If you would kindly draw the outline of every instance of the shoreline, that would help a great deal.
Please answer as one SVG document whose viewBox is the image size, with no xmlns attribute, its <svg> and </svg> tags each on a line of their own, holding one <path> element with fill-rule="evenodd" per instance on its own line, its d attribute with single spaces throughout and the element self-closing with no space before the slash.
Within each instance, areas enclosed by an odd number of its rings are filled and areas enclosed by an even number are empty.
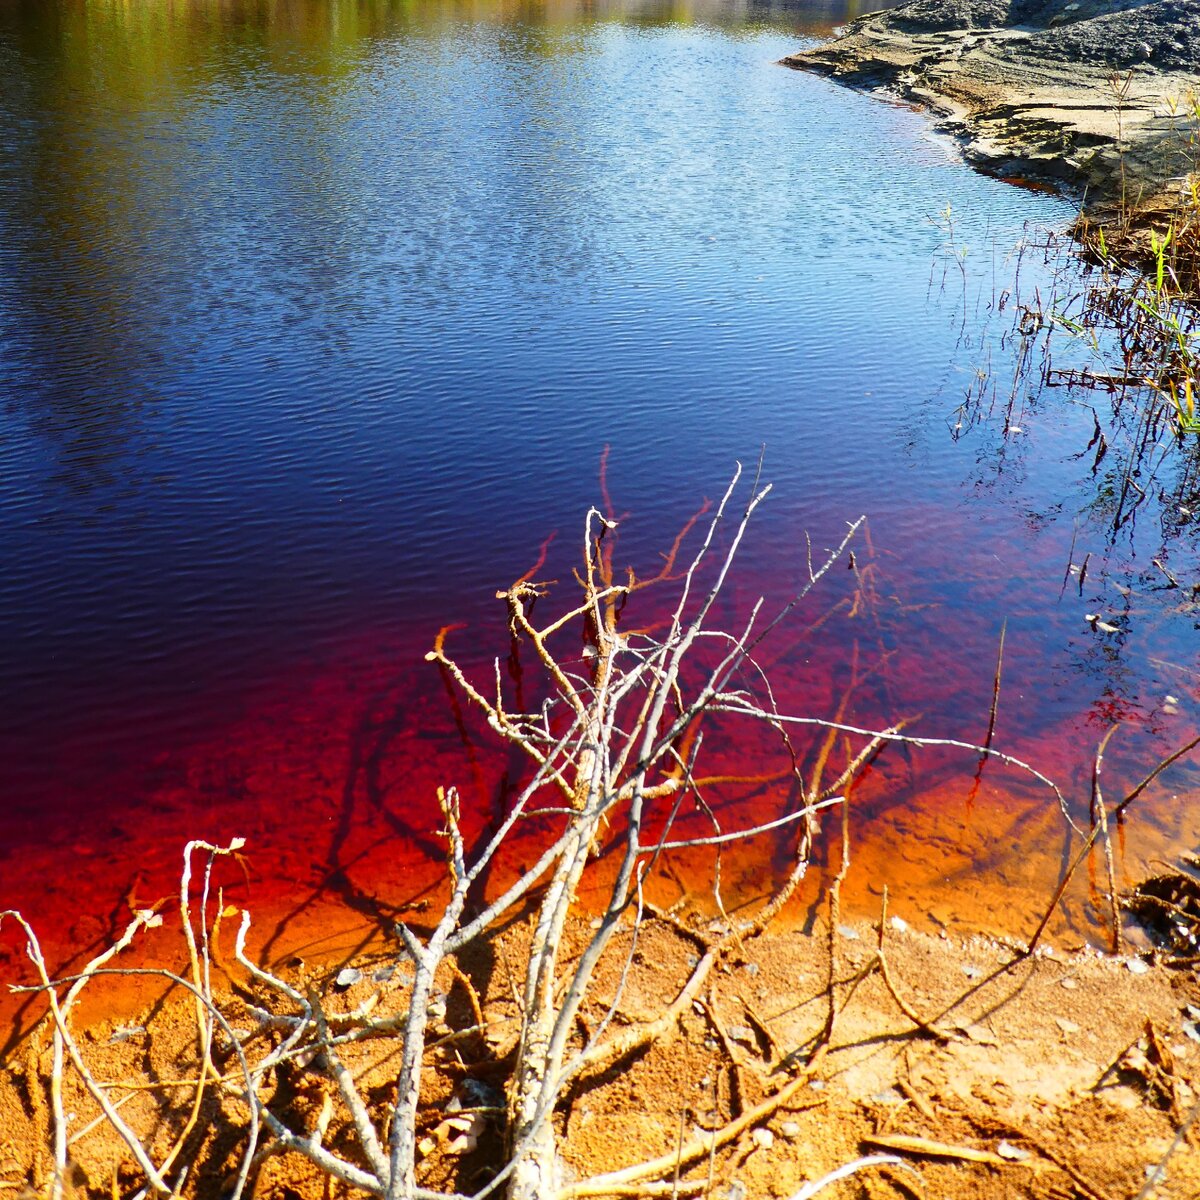
<svg viewBox="0 0 1200 1200">
<path fill-rule="evenodd" d="M 783 58 L 782 65 L 823 74 L 861 90 L 880 90 L 932 112 L 938 128 L 954 137 L 969 164 L 1005 180 L 1047 182 L 1082 201 L 1085 214 L 1103 222 L 1136 211 L 1139 225 L 1171 218 L 1188 196 L 1186 184 L 1200 160 L 1200 0 L 1163 0 L 1131 9 L 1116 0 L 1002 6 L 989 0 L 912 0 L 898 7 L 858 18 L 827 43 Z"/>
<path fill-rule="evenodd" d="M 1199 991 L 1193 974 L 1155 956 L 1102 954 L 1060 942 L 1026 958 L 998 939 L 926 933 L 895 920 L 824 920 L 804 936 L 775 930 L 723 952 L 702 994 L 666 1027 L 661 1040 L 588 1079 L 557 1113 L 565 1197 L 571 1184 L 675 1152 L 682 1139 L 751 1115 L 747 1128 L 717 1154 L 684 1164 L 677 1193 L 779 1200 L 859 1157 L 889 1152 L 892 1162 L 873 1161 L 871 1195 L 937 1195 L 949 1200 L 1078 1194 L 1096 1200 L 1130 1195 L 1156 1171 L 1163 1177 L 1156 1200 L 1183 1200 L 1200 1187 L 1200 1153 L 1176 1136 L 1200 1088 Z M 423 1089 L 421 1186 L 471 1192 L 490 1176 L 502 1152 L 501 1088 L 519 1006 L 501 962 L 521 960 L 529 934 L 529 917 L 492 936 L 486 955 L 462 963 L 470 985 L 445 978 L 437 1034 L 462 1052 L 432 1054 Z M 121 1110 L 142 1137 L 183 1124 L 191 1092 L 145 1090 L 147 1063 L 160 1079 L 185 1078 L 197 1051 L 194 1004 L 176 991 L 124 1017 L 92 1023 L 83 1041 L 95 1067 L 123 1096 L 140 1098 Z M 597 974 L 593 1022 L 613 1004 L 623 1025 L 663 1012 L 717 923 L 684 918 L 645 921 L 640 952 L 632 957 L 627 929 Z M 411 967 L 394 946 L 360 947 L 323 968 L 295 959 L 281 970 L 293 985 L 321 995 L 333 1017 L 365 1006 L 382 1020 L 405 1008 Z M 0 1083 L 0 1125 L 10 1132 L 6 1185 L 43 1182 L 52 1131 L 48 1106 L 34 1102 L 49 1065 L 48 1037 L 30 1044 Z M 128 1191 L 139 1181 L 121 1138 L 91 1122 L 95 1108 L 73 1077 L 64 1094 L 84 1133 L 72 1146 L 70 1168 L 78 1196 L 98 1196 L 112 1179 Z M 193 1195 L 223 1194 L 236 1167 L 245 1118 L 222 1076 L 191 1150 Z M 329 1181 L 298 1155 L 275 1150 L 255 1168 L 253 1194 L 268 1200 L 321 1200 Z M 310 1128 L 323 1104 L 335 1146 L 346 1122 L 326 1098 L 333 1090 L 319 1072 L 305 1089 L 281 1084 L 274 1103 Z M 342 1051 L 372 1095 L 388 1096 L 396 1065 L 387 1041 L 371 1039 Z M 216 995 L 236 1024 L 252 1028 L 263 997 L 240 973 L 221 970 Z M 578 915 L 568 923 L 568 955 L 578 954 L 591 936 L 591 923 Z M 459 1125 L 465 1095 L 484 1106 Z"/>
</svg>

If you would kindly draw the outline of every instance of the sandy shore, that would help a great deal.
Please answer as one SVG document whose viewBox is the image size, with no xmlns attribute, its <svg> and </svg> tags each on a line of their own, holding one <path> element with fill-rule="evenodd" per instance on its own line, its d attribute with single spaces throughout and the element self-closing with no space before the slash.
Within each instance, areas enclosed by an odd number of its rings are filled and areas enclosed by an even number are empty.
<svg viewBox="0 0 1200 1200">
<path fill-rule="evenodd" d="M 834 942 L 819 919 L 810 934 L 782 930 L 724 953 L 702 994 L 652 1048 L 579 1083 L 556 1114 L 567 1181 L 579 1181 L 663 1155 L 786 1092 L 786 1102 L 743 1130 L 716 1155 L 683 1165 L 678 1195 L 793 1200 L 798 1188 L 863 1156 L 891 1156 L 823 1194 L 832 1197 L 1067 1200 L 1117 1200 L 1134 1196 L 1165 1161 L 1153 1200 L 1190 1200 L 1200 1192 L 1200 1151 L 1175 1132 L 1186 1122 L 1200 1086 L 1199 992 L 1193 971 L 1125 953 L 1115 956 L 1063 942 L 1026 959 L 997 938 L 956 938 L 889 920 L 883 930 L 887 975 L 879 969 L 878 931 L 865 921 L 838 925 Z M 496 1111 L 511 1063 L 505 1059 L 518 1011 L 504 961 L 521 962 L 527 930 L 518 925 L 489 945 L 495 956 L 464 963 L 482 1005 L 482 1033 L 465 989 L 446 979 L 446 1013 L 436 1031 L 447 1047 L 431 1054 L 422 1106 L 432 1148 L 420 1164 L 419 1182 L 429 1188 L 474 1191 L 503 1159 L 503 1130 Z M 163 1154 L 188 1119 L 193 1096 L 185 1081 L 197 1075 L 195 1014 L 189 997 L 173 993 L 122 1019 L 93 1023 L 84 1038 L 85 1053 L 139 1135 Z M 45 1031 L 25 1044 L 0 1073 L 1 1186 L 29 1196 L 46 1185 L 51 1131 L 45 1089 L 51 1042 Z M 695 960 L 697 945 L 682 929 L 651 921 L 622 983 L 626 934 L 600 972 L 583 1023 L 591 1030 L 615 1002 L 618 1026 L 663 1012 Z M 407 966 L 384 948 L 318 967 L 295 960 L 284 971 L 292 985 L 320 991 L 329 1012 L 349 1011 L 380 992 L 376 1018 L 405 1010 Z M 72 1076 L 64 1094 L 72 1122 L 73 1197 L 131 1195 L 142 1181 L 125 1147 Z M 188 1143 L 193 1168 L 184 1195 L 205 1200 L 225 1194 L 245 1132 L 235 1067 L 226 1062 L 229 1080 L 208 1090 L 202 1125 Z M 330 1080 L 320 1070 L 265 1087 L 278 1113 L 307 1128 L 325 1111 L 331 1145 L 347 1147 L 346 1114 L 334 1110 Z M 273 1200 L 328 1200 L 331 1185 L 310 1163 L 294 1154 L 265 1157 L 255 1171 L 252 1195 Z M 396 1039 L 380 1037 L 345 1047 L 343 1055 L 372 1099 L 386 1104 L 396 1075 Z M 470 1152 L 457 1151 L 448 1138 L 458 1101 L 467 1093 L 488 1098 Z M 254 1027 L 244 980 L 232 993 L 219 982 L 220 1000 L 236 1026 Z M 582 918 L 567 931 L 570 954 L 586 944 L 591 926 Z M 331 983 L 349 960 L 359 969 L 349 990 Z M 831 975 L 837 1002 L 833 1033 L 828 1036 Z M 698 919 L 697 936 L 711 936 L 715 924 Z"/>
</svg>

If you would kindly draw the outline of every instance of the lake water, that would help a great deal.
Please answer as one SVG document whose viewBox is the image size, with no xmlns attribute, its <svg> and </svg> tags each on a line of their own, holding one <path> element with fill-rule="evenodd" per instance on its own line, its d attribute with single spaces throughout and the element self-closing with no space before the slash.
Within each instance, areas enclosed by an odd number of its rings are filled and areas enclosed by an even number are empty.
<svg viewBox="0 0 1200 1200">
<path fill-rule="evenodd" d="M 923 115 L 775 65 L 848 11 L 787 3 L 493 3 L 0 0 L 0 609 L 5 799 L 0 815 L 0 905 L 23 905 L 59 957 L 93 944 L 124 910 L 168 890 L 186 837 L 249 836 L 252 899 L 268 920 L 309 915 L 308 937 L 349 901 L 367 921 L 406 899 L 395 868 L 434 852 L 429 803 L 436 782 L 456 782 L 488 804 L 506 765 L 476 737 L 465 750 L 442 679 L 421 657 L 441 623 L 464 622 L 455 645 L 473 662 L 507 650 L 493 594 L 528 568 L 553 532 L 548 574 L 567 576 L 608 445 L 608 486 L 625 520 L 621 553 L 646 567 L 690 513 L 761 447 L 775 491 L 741 556 L 737 594 L 783 600 L 803 577 L 806 533 L 822 548 L 865 512 L 871 535 L 856 551 L 874 599 L 869 618 L 844 606 L 807 639 L 799 635 L 847 592 L 840 576 L 772 655 L 785 708 L 831 716 L 856 645 L 867 675 L 848 712 L 864 724 L 918 716 L 921 733 L 979 741 L 986 731 L 1000 628 L 1007 632 L 996 744 L 1058 778 L 1085 815 L 1092 754 L 1111 720 L 1124 722 L 1105 763 L 1116 794 L 1195 729 L 1200 698 L 1195 612 L 1159 584 L 1154 555 L 1195 574 L 1194 471 L 1165 467 L 1138 518 L 1112 534 L 1113 461 L 1092 473 L 1093 414 L 1076 396 L 1019 385 L 1006 421 L 1014 349 L 1005 293 L 1050 286 L 1050 266 L 1017 244 L 1071 218 L 1070 203 L 971 173 Z M 964 757 L 893 753 L 864 785 L 856 829 L 861 906 L 888 881 L 902 904 L 955 924 L 1020 927 L 1047 897 L 1065 844 L 1062 817 L 1026 779 Z M 1181 765 L 1135 818 L 1126 867 L 1200 839 L 1195 771 Z M 956 430 L 963 397 L 994 387 L 998 406 Z M 741 883 L 752 892 L 765 868 L 747 857 Z M 1090 552 L 1087 578 L 1063 579 Z M 1086 934 L 1088 896 L 1073 921 Z"/>
</svg>

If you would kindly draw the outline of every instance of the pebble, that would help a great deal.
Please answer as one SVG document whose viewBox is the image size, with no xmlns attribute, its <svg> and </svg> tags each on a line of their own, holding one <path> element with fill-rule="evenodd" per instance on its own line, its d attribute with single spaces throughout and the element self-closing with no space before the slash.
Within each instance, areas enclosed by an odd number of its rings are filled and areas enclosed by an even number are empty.
<svg viewBox="0 0 1200 1200">
<path fill-rule="evenodd" d="M 340 989 L 344 990 L 349 988 L 361 981 L 362 977 L 362 972 L 355 968 L 347 967 L 341 970 L 336 977 L 334 982 L 334 986 Z"/>
<path fill-rule="evenodd" d="M 1075 990 L 1078 986 L 1077 980 L 1073 977 L 1067 976 L 1060 979 L 1060 986 L 1068 990 Z"/>
<path fill-rule="evenodd" d="M 1064 1035 L 1071 1035 L 1080 1032 L 1080 1026 L 1076 1023 L 1068 1019 L 1057 1017 L 1054 1020 Z"/>
<path fill-rule="evenodd" d="M 860 935 L 857 930 L 850 926 L 845 924 L 838 925 L 837 933 L 846 940 L 858 940 Z"/>
<path fill-rule="evenodd" d="M 752 1134 L 752 1139 L 757 1146 L 762 1149 L 768 1150 L 773 1147 L 775 1139 L 774 1135 L 769 1129 L 760 1127 L 755 1129 Z"/>
<path fill-rule="evenodd" d="M 1144 960 L 1137 958 L 1131 958 L 1126 960 L 1125 964 L 1130 973 L 1137 975 L 1144 975 L 1150 971 L 1150 966 Z"/>
<path fill-rule="evenodd" d="M 800 1125 L 796 1122 L 792 1121 L 785 1121 L 780 1126 L 780 1132 L 783 1137 L 791 1141 L 800 1135 L 801 1129 Z"/>
<path fill-rule="evenodd" d="M 909 927 L 908 923 L 902 918 L 898 916 L 893 916 L 889 922 L 893 930 L 899 933 L 904 933 L 908 931 Z"/>
<path fill-rule="evenodd" d="M 144 1026 L 133 1024 L 122 1024 L 114 1027 L 109 1038 L 109 1044 L 117 1044 L 145 1034 L 146 1030 Z"/>
<path fill-rule="evenodd" d="M 997 1147 L 997 1154 L 1001 1157 L 1011 1161 L 1017 1162 L 1029 1159 L 1031 1156 L 1030 1152 L 1024 1149 L 1013 1145 L 1007 1141 L 1002 1140 Z"/>
</svg>

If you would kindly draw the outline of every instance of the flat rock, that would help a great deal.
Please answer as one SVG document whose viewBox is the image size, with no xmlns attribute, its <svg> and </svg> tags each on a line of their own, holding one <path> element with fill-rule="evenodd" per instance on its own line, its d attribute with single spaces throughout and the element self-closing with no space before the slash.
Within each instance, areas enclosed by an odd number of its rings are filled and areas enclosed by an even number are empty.
<svg viewBox="0 0 1200 1200">
<path fill-rule="evenodd" d="M 1200 0 L 1050 0 L 912 0 L 902 6 L 855 20 L 833 42 L 784 58 L 785 65 L 828 74 L 855 86 L 882 89 L 935 111 L 943 128 L 959 140 L 968 159 L 999 176 L 1046 180 L 1087 197 L 1090 207 L 1102 208 L 1122 200 L 1158 203 L 1180 193 L 1183 179 L 1196 168 L 1194 136 L 1200 133 L 1200 118 L 1188 97 L 1200 94 Z"/>
</svg>

